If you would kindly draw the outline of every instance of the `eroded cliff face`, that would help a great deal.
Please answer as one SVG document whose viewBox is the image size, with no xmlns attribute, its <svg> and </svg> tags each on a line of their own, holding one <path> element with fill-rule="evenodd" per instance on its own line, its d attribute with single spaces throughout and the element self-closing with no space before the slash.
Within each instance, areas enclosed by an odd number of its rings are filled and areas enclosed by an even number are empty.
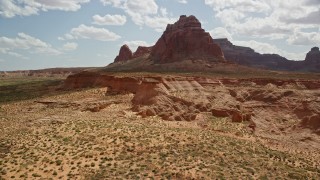
<svg viewBox="0 0 320 180">
<path fill-rule="evenodd" d="M 167 121 L 197 121 L 201 122 L 204 118 L 226 118 L 235 123 L 244 123 L 248 129 L 260 137 L 269 138 L 286 143 L 306 145 L 316 148 L 320 142 L 320 82 L 317 80 L 288 80 L 251 78 L 247 79 L 217 78 L 212 77 L 192 76 L 162 75 L 141 75 L 137 76 L 101 74 L 93 72 L 83 72 L 79 74 L 69 76 L 65 83 L 64 88 L 68 89 L 94 87 L 106 87 L 106 96 L 129 93 L 132 94 L 131 105 L 131 110 L 143 118 L 154 116 L 158 116 Z M 95 111 L 102 111 L 104 106 L 100 106 L 92 109 Z M 304 142 L 305 138 L 312 139 Z"/>
<path fill-rule="evenodd" d="M 197 59 L 217 61 L 224 61 L 222 49 L 218 45 L 214 43 L 212 38 L 208 32 L 201 28 L 201 24 L 195 16 L 180 16 L 180 19 L 176 23 L 168 25 L 165 31 L 161 37 L 157 42 L 153 48 L 151 52 L 151 58 L 157 63 L 167 63 L 189 59 Z"/>
</svg>

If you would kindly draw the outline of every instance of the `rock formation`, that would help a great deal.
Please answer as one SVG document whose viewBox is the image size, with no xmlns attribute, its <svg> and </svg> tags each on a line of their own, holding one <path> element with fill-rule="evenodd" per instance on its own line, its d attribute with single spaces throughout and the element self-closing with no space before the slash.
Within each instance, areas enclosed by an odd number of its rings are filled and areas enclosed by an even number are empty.
<svg viewBox="0 0 320 180">
<path fill-rule="evenodd" d="M 132 59 L 140 57 L 151 52 L 152 47 L 148 47 L 140 46 L 137 48 L 136 52 L 132 53 L 132 52 L 129 47 L 125 44 L 120 49 L 119 54 L 115 59 L 114 61 L 115 63 L 120 62 L 125 62 Z"/>
<path fill-rule="evenodd" d="M 305 63 L 308 64 L 320 64 L 320 52 L 319 47 L 313 47 L 307 54 L 305 59 Z"/>
<path fill-rule="evenodd" d="M 179 61 L 189 59 L 196 59 L 216 61 L 223 61 L 224 59 L 223 53 L 220 47 L 216 44 L 214 42 L 212 38 L 208 32 L 201 28 L 201 24 L 195 16 L 188 16 L 182 15 L 176 23 L 172 24 L 168 24 L 166 29 L 162 36 L 157 42 L 153 48 L 151 52 L 151 59 L 156 63 L 167 63 Z"/>
<path fill-rule="evenodd" d="M 214 39 L 214 42 L 220 46 L 223 51 L 226 60 L 234 62 L 238 64 L 258 68 L 269 69 L 274 70 L 297 71 L 320 72 L 320 53 L 319 48 L 315 47 L 311 49 L 311 50 L 307 55 L 305 61 L 301 60 L 302 61 L 297 61 L 289 60 L 279 55 L 275 54 L 261 54 L 256 52 L 252 49 L 248 47 L 237 46 L 232 44 L 227 38 L 223 38 L 221 39 Z"/>
<path fill-rule="evenodd" d="M 137 58 L 142 56 L 146 54 L 149 54 L 151 52 L 152 48 L 153 47 L 149 47 L 139 46 L 136 51 L 135 53 L 134 51 L 133 58 Z"/>
<path fill-rule="evenodd" d="M 144 60 L 148 60 L 151 62 L 135 62 L 129 65 L 130 67 L 120 67 L 121 63 L 108 68 L 114 70 L 118 69 L 137 70 L 150 70 L 159 69 L 159 64 L 169 64 L 180 70 L 178 65 L 171 64 L 174 63 L 181 62 L 182 69 L 190 69 L 188 64 L 182 64 L 189 60 L 193 61 L 198 60 L 203 60 L 210 63 L 223 62 L 232 62 L 241 65 L 257 68 L 274 70 L 293 71 L 320 72 L 320 52 L 318 47 L 313 47 L 304 60 L 298 61 L 289 60 L 277 54 L 262 54 L 255 52 L 252 48 L 233 45 L 227 38 L 217 39 L 212 39 L 209 33 L 202 29 L 201 24 L 195 16 L 190 16 L 182 15 L 176 23 L 172 24 L 168 24 L 165 31 L 153 47 L 145 47 L 139 46 L 135 53 L 133 53 L 126 44 L 122 46 L 119 53 L 114 62 L 123 62 L 145 56 Z M 155 63 L 157 67 L 153 66 Z M 138 67 L 132 67 L 133 66 L 140 66 Z"/>
<path fill-rule="evenodd" d="M 233 79 L 210 77 L 198 77 L 167 75 L 130 76 L 101 74 L 96 72 L 83 72 L 78 74 L 69 76 L 65 83 L 64 88 L 71 89 L 75 88 L 96 87 L 106 87 L 106 95 L 123 94 L 132 93 L 132 110 L 142 117 L 157 116 L 169 121 L 201 121 L 202 114 L 211 115 L 218 118 L 224 117 L 229 119 L 233 122 L 246 122 L 248 128 L 263 137 L 277 138 L 288 138 L 285 133 L 296 131 L 295 137 L 297 142 L 301 137 L 301 130 L 305 129 L 316 134 L 320 135 L 320 123 L 319 118 L 320 104 L 319 94 L 320 82 L 317 80 L 300 80 L 246 78 L 242 79 Z M 105 101 L 90 104 L 83 110 L 95 112 L 100 111 L 109 106 L 110 102 Z M 288 125 L 283 122 L 290 122 Z"/>
<path fill-rule="evenodd" d="M 178 21 L 173 24 L 168 24 L 166 29 L 154 46 L 150 47 L 145 47 L 139 46 L 135 53 L 132 52 L 127 45 L 123 45 L 120 50 L 119 54 L 115 59 L 113 66 L 109 66 L 108 68 L 114 70 L 147 70 L 149 71 L 158 70 L 160 64 L 168 64 L 177 70 L 190 69 L 190 63 L 184 63 L 187 61 L 205 60 L 202 62 L 208 62 L 212 63 L 221 62 L 230 62 L 255 68 L 275 70 L 292 71 L 320 72 L 320 65 L 319 60 L 320 53 L 319 48 L 315 47 L 307 54 L 305 61 L 293 61 L 276 54 L 261 54 L 248 47 L 237 46 L 232 44 L 227 38 L 217 39 L 212 39 L 209 33 L 202 29 L 201 24 L 195 16 L 188 16 L 182 15 Z M 125 62 L 143 56 L 145 56 L 143 60 L 140 58 L 140 62 L 134 62 L 130 64 L 125 64 L 130 67 L 122 67 L 123 63 L 117 64 L 117 62 Z M 204 66 L 216 66 L 212 64 L 209 65 L 205 64 Z M 163 69 L 171 69 L 173 68 L 167 67 Z M 173 64 L 178 62 L 182 65 Z M 205 67 L 200 68 L 205 70 Z"/>
<path fill-rule="evenodd" d="M 132 54 L 132 52 L 127 45 L 123 45 L 120 50 L 119 55 L 116 57 L 114 62 L 124 62 L 150 53 L 150 57 L 153 62 L 157 64 L 165 63 L 169 63 L 176 62 L 184 60 L 205 60 L 223 62 L 224 60 L 224 56 L 222 51 L 220 47 L 216 44 L 214 42 L 212 38 L 208 32 L 201 28 L 201 24 L 195 16 L 188 16 L 182 15 L 176 23 L 172 24 L 168 24 L 166 30 L 154 46 L 150 47 L 143 47 L 139 46 L 136 52 Z"/>
<path fill-rule="evenodd" d="M 124 45 L 120 48 L 119 55 L 115 58 L 114 62 L 122 62 L 132 59 L 133 55 L 133 54 L 129 47 L 126 44 Z"/>
<path fill-rule="evenodd" d="M 276 70 L 294 70 L 294 66 L 293 68 L 294 62 L 292 61 L 287 60 L 287 59 L 276 54 L 261 54 L 256 52 L 252 49 L 248 47 L 237 46 L 232 44 L 228 39 L 224 38 L 220 39 L 214 39 L 214 43 L 215 41 L 220 46 L 223 51 L 226 60 L 234 62 L 238 64 L 254 67 L 259 68 L 269 69 Z"/>
</svg>

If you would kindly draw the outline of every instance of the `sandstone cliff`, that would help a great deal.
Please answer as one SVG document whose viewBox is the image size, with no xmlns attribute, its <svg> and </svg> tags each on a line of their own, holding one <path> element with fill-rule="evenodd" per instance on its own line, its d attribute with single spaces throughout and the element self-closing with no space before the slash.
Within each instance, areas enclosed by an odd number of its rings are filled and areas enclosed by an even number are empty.
<svg viewBox="0 0 320 180">
<path fill-rule="evenodd" d="M 180 18 L 177 22 L 173 24 L 169 24 L 163 34 L 157 42 L 151 52 L 151 58 L 154 62 L 159 63 L 167 63 L 185 60 L 188 59 L 198 59 L 216 61 L 224 61 L 223 53 L 220 47 L 216 44 L 214 42 L 212 38 L 208 32 L 201 28 L 201 24 L 195 16 L 184 16 L 180 16 Z"/>
<path fill-rule="evenodd" d="M 198 19 L 194 16 L 188 16 L 182 15 L 176 23 L 172 24 L 168 24 L 166 29 L 163 34 L 153 47 L 138 47 L 137 51 L 133 54 L 127 45 L 123 45 L 120 50 L 119 54 L 116 58 L 114 62 L 123 62 L 150 54 L 149 58 L 156 64 L 160 64 L 167 63 L 177 62 L 185 60 L 202 60 L 218 62 L 224 62 L 224 56 L 222 51 L 220 47 L 216 44 L 214 42 L 212 38 L 208 32 L 201 28 L 201 24 Z"/>
</svg>

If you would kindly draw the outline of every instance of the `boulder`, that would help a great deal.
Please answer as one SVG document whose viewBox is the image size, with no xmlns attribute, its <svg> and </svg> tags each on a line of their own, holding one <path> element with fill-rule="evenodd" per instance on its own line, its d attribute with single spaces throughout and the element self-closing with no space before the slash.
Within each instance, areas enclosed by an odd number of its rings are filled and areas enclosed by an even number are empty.
<svg viewBox="0 0 320 180">
<path fill-rule="evenodd" d="M 223 109 L 212 109 L 211 111 L 213 116 L 218 117 L 228 117 L 232 115 L 234 111 L 233 110 Z"/>
<path fill-rule="evenodd" d="M 251 113 L 242 113 L 238 111 L 235 111 L 232 116 L 232 122 L 237 122 L 250 121 L 252 116 L 254 115 Z"/>
</svg>

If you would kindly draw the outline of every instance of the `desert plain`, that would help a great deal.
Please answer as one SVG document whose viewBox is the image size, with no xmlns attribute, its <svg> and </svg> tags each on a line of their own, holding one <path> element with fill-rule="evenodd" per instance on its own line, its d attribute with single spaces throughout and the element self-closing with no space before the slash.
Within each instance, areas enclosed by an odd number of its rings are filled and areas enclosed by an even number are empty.
<svg viewBox="0 0 320 180">
<path fill-rule="evenodd" d="M 87 87 L 76 87 L 76 77 L 65 80 L 65 76 L 38 77 L 32 76 L 13 76 L 1 77 L 0 92 L 1 99 L 0 118 L 0 179 L 236 179 L 240 177 L 244 179 L 320 179 L 319 144 L 319 112 L 320 92 L 318 88 L 319 82 L 316 75 L 309 75 L 303 80 L 274 79 L 269 77 L 253 78 L 226 77 L 222 75 L 199 74 L 193 75 L 181 73 L 106 73 L 102 75 L 114 79 L 108 86 L 103 86 L 103 82 L 88 80 L 97 83 L 92 87 L 85 83 Z M 133 83 L 128 87 L 120 85 L 123 80 Z M 135 83 L 139 84 L 139 88 L 133 87 Z M 143 98 L 138 96 L 144 94 Z"/>
</svg>

